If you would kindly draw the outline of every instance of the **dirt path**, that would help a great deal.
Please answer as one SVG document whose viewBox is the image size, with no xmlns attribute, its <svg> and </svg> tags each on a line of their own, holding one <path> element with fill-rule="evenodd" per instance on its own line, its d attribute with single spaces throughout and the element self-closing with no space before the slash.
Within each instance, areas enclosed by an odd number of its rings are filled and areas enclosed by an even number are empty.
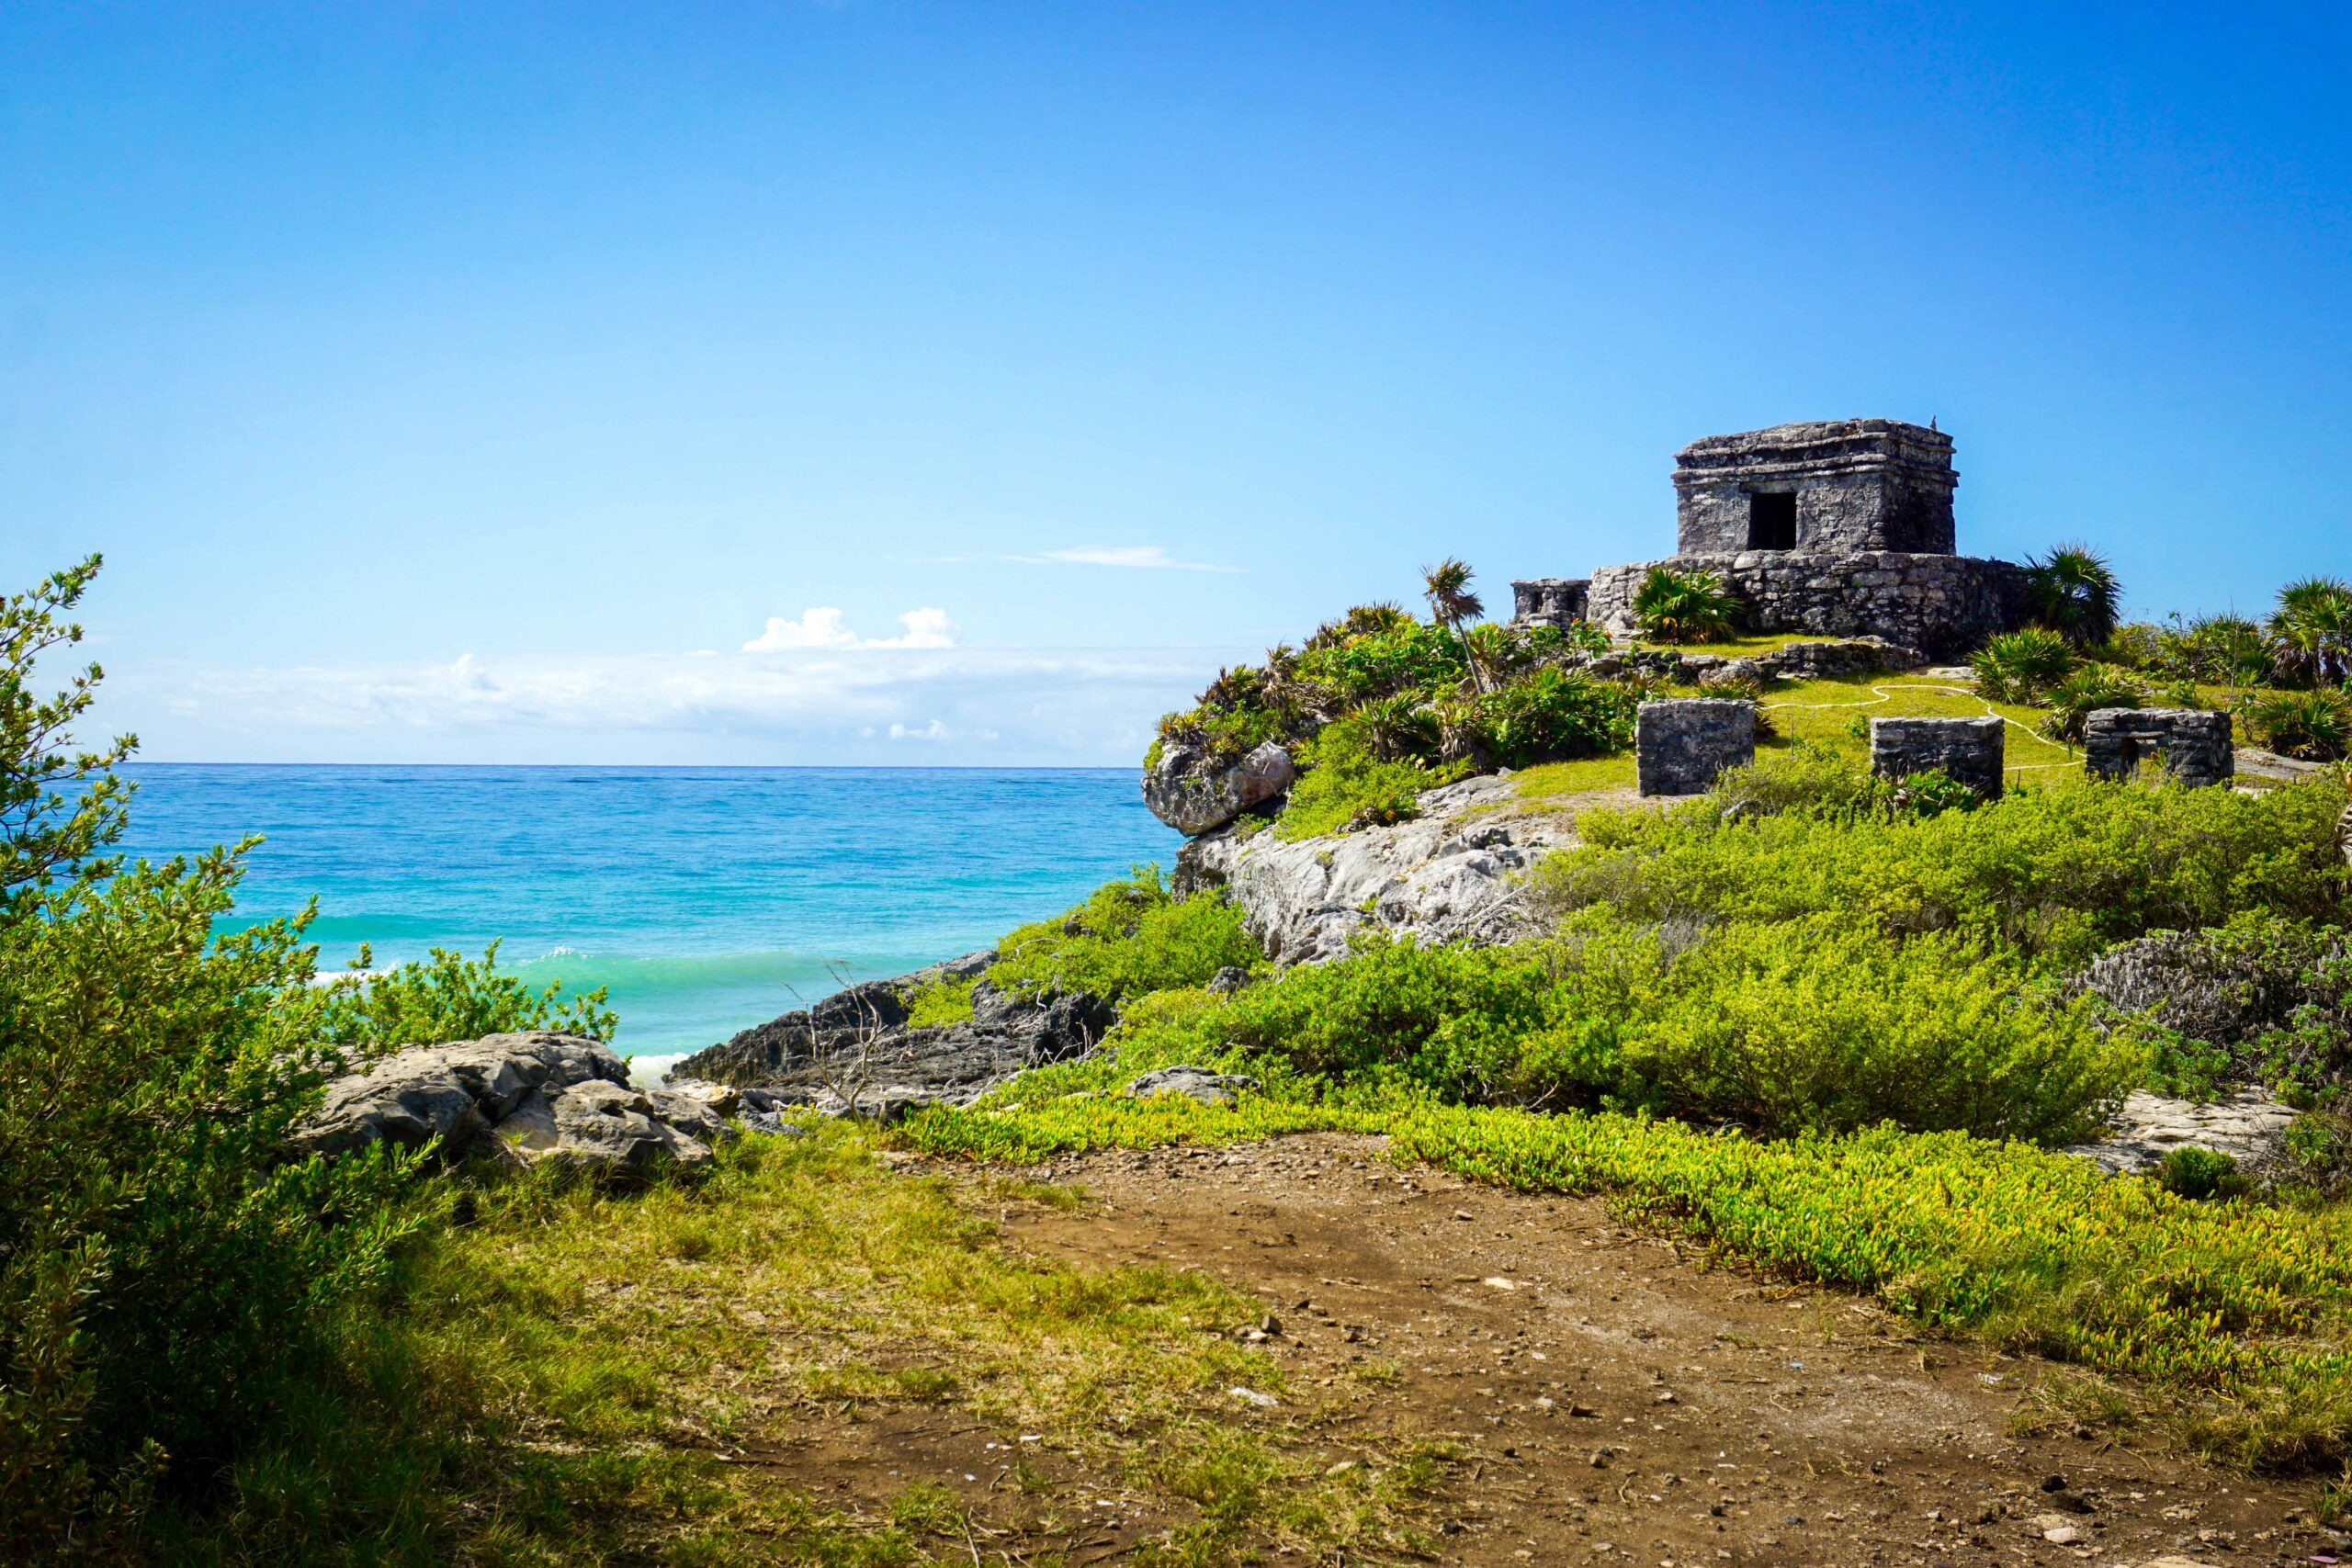
<svg viewBox="0 0 2352 1568">
<path fill-rule="evenodd" d="M 1376 1140 L 1318 1135 L 1227 1149 L 1099 1154 L 1057 1163 L 1050 1179 L 1082 1184 L 1096 1201 L 1076 1211 L 1018 1210 L 1005 1215 L 1012 1241 L 1046 1255 L 1100 1263 L 1151 1261 L 1204 1269 L 1267 1303 L 1279 1330 L 1265 1341 L 1302 1397 L 1368 1363 L 1392 1362 L 1399 1375 L 1357 1400 L 1355 1424 L 1329 1431 L 1333 1462 L 1359 1455 L 1367 1438 L 1449 1438 L 1475 1452 L 1443 1513 L 1442 1561 L 1458 1563 L 1911 1564 L 2040 1562 L 2265 1564 L 2333 1562 L 2336 1540 L 2310 1518 L 2311 1486 L 2257 1483 L 2102 1438 L 2011 1437 L 2007 1416 L 2041 1366 L 1912 1337 L 1898 1321 L 1846 1295 L 1769 1285 L 1616 1224 L 1599 1202 L 1516 1195 L 1385 1163 Z"/>
</svg>

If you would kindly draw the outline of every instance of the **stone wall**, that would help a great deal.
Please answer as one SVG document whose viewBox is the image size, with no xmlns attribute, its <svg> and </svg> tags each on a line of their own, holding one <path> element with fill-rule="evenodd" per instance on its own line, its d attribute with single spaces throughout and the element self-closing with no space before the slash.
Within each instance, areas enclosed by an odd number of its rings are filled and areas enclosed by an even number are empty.
<svg viewBox="0 0 2352 1568">
<path fill-rule="evenodd" d="M 1541 579 L 1512 581 L 1515 622 L 1551 625 L 1564 629 L 1571 624 L 1585 619 L 1589 579 Z"/>
<path fill-rule="evenodd" d="M 2097 777 L 2129 778 L 2143 761 L 2160 761 L 2166 772 L 2185 785 L 2199 787 L 2224 784 L 2233 776 L 2234 763 L 2231 722 L 2228 714 L 2188 709 L 2112 709 L 2094 710 L 2085 721 L 2084 756 L 2086 771 Z"/>
<path fill-rule="evenodd" d="M 1749 765 L 1754 761 L 1755 705 L 1742 700 L 1693 698 L 1644 702 L 1637 709 L 1635 746 L 1639 794 L 1645 796 L 1703 794 L 1724 769 Z"/>
<path fill-rule="evenodd" d="M 1616 636 L 1634 631 L 1631 601 L 1652 566 L 1713 570 L 1746 604 L 1745 629 L 1760 634 L 1804 633 L 1832 637 L 1876 637 L 1915 650 L 1930 660 L 1962 658 L 1992 635 L 2015 628 L 2022 617 L 2025 571 L 2011 562 L 1964 557 L 1887 551 L 1844 555 L 1795 551 L 1746 551 L 1736 554 L 1680 555 L 1663 561 L 1604 567 L 1590 579 L 1587 615 Z"/>
<path fill-rule="evenodd" d="M 1794 538 L 1783 547 L 1812 552 L 1899 551 L 1950 554 L 1957 546 L 1951 494 L 1956 484 L 1951 436 L 1931 429 L 1881 418 L 1787 424 L 1758 431 L 1702 438 L 1677 455 L 1678 550 L 1684 554 L 1732 553 L 1766 542 L 1750 536 L 1757 495 L 1794 497 Z"/>
<path fill-rule="evenodd" d="M 1872 773 L 1898 780 L 1915 773 L 1939 770 L 1987 799 L 1999 797 L 2004 786 L 2006 721 L 1998 716 L 1878 718 L 1870 721 L 1870 754 Z"/>
</svg>

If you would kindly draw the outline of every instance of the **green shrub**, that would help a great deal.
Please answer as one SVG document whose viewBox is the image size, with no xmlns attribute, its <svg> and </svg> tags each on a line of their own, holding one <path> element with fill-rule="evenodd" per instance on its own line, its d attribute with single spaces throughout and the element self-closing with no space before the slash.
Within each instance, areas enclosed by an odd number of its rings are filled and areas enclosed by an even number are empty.
<svg viewBox="0 0 2352 1568">
<path fill-rule="evenodd" d="M 1087 991 L 1114 1003 L 1158 990 L 1204 984 L 1222 967 L 1262 967 L 1263 956 L 1243 929 L 1241 912 L 1220 895 L 1209 893 L 1179 899 L 1169 891 L 1157 866 L 1138 867 L 1130 878 L 1107 884 L 1066 915 L 1018 928 L 999 943 L 1000 958 L 987 976 L 1001 989 L 1038 997 Z"/>
<path fill-rule="evenodd" d="M 1837 750 L 1798 739 L 1781 751 L 1759 751 L 1753 764 L 1723 772 L 1701 807 L 1719 819 L 1793 813 L 1838 821 L 1886 811 L 1892 794 L 1887 784 L 1860 768 Z M 1857 719 L 1866 736 L 1868 721 Z"/>
<path fill-rule="evenodd" d="M 1463 644 L 1442 625 L 1419 622 L 1399 611 L 1401 620 L 1388 628 L 1358 634 L 1303 654 L 1299 661 L 1300 677 L 1320 688 L 1340 705 L 1359 704 L 1384 696 L 1458 683 L 1468 675 Z"/>
<path fill-rule="evenodd" d="M 2152 694 L 2143 683 L 2110 665 L 2086 662 L 2049 689 L 2045 699 L 2052 712 L 2041 728 L 2049 739 L 2078 744 L 2083 739 L 2088 715 L 2100 709 L 2136 708 L 2147 705 Z"/>
<path fill-rule="evenodd" d="M 1182 1060 L 1219 1062 L 1352 1103 L 1390 1092 L 1477 1103 L 1634 1108 L 1776 1133 L 1867 1125 L 1879 1121 L 2048 1141 L 2070 1136 L 2143 1075 L 2146 1051 L 2137 1032 L 2099 1029 L 2087 1001 L 2056 1002 L 2036 991 L 2021 961 L 1988 954 L 1958 936 L 1896 939 L 1834 917 L 1677 938 L 1594 911 L 1569 925 L 1558 941 L 1477 950 L 1365 937 L 1340 961 L 1288 970 L 1217 1005 L 1192 1003 L 1128 1021 L 1115 1035 L 1116 1077 Z"/>
<path fill-rule="evenodd" d="M 104 853 L 121 833 L 128 794 L 109 772 L 130 743 L 90 756 L 71 752 L 67 732 L 89 704 L 96 669 L 47 704 L 31 696 L 32 660 L 79 634 L 60 623 L 95 573 L 96 559 L 0 606 L 0 859 L 6 883 L 0 910 L 0 1559 L 49 1561 L 67 1551 L 144 1561 L 155 1506 L 200 1521 L 249 1454 L 292 1445 L 372 1463 L 383 1408 L 413 1398 L 399 1367 L 372 1385 L 340 1352 L 434 1210 L 411 1187 L 417 1160 L 376 1149 L 330 1164 L 288 1158 L 288 1135 L 347 1053 L 418 1039 L 548 1024 L 610 1027 L 596 997 L 565 1003 L 446 953 L 377 979 L 316 987 L 304 916 L 215 938 L 243 874 L 238 850 L 127 869 Z"/>
<path fill-rule="evenodd" d="M 2064 637 L 2071 645 L 2085 647 L 2105 643 L 2116 630 L 2121 587 L 2107 559 L 2081 544 L 2061 546 L 2047 556 L 2030 560 L 2027 572 L 2027 599 L 2030 609 L 2041 626 Z"/>
<path fill-rule="evenodd" d="M 1566 674 L 1557 668 L 1545 668 L 1486 695 L 1478 704 L 1485 730 L 1490 740 L 1492 760 L 1498 765 L 1518 768 L 1551 761 L 1566 761 L 1619 751 L 1630 747 L 1641 694 L 1632 686 Z"/>
<path fill-rule="evenodd" d="M 616 1015 L 604 1006 L 608 993 L 603 988 L 566 995 L 560 978 L 535 995 L 515 976 L 497 972 L 498 941 L 491 942 L 480 963 L 446 950 L 432 949 L 429 958 L 371 975 L 372 953 L 363 945 L 351 971 L 326 984 L 296 987 L 281 995 L 279 1009 L 287 1036 L 339 1045 L 382 1047 L 473 1039 L 502 1031 L 546 1030 L 609 1041 L 617 1026 Z"/>
<path fill-rule="evenodd" d="M 1277 837 L 1288 840 L 1336 832 L 1352 827 L 1385 825 L 1411 819 L 1419 813 L 1418 795 L 1442 781 L 1413 761 L 1383 761 L 1374 749 L 1375 720 L 1360 715 L 1331 725 L 1301 750 L 1305 771 L 1294 786 L 1274 828 Z"/>
<path fill-rule="evenodd" d="M 2244 1196 L 2252 1186 L 2233 1156 L 2225 1153 L 2195 1146 L 2180 1146 L 2167 1151 L 2158 1164 L 2154 1178 L 2165 1190 L 2187 1200 L 2200 1201 Z"/>
<path fill-rule="evenodd" d="M 2183 930 L 2222 924 L 2242 910 L 2327 921 L 2340 911 L 2346 874 L 2331 839 L 2343 792 L 2324 778 L 2248 795 L 2222 790 L 2068 784 L 2017 791 L 1978 810 L 1917 818 L 1865 817 L 1844 822 L 1794 813 L 1726 821 L 1720 803 L 1707 798 L 1670 812 L 1586 810 L 1577 822 L 1585 847 L 1555 852 L 1530 874 L 1531 898 L 1555 914 L 1605 902 L 1640 920 L 1780 920 L 1835 911 L 1897 934 L 1951 930 L 2013 943 L 2043 967 L 2077 965 L 2106 946 L 2156 929 Z"/>
<path fill-rule="evenodd" d="M 2198 617 L 2158 633 L 2149 667 L 2173 679 L 2216 685 L 2248 686 L 2262 684 L 2272 676 L 2275 649 L 2270 637 L 2256 621 L 2231 614 Z"/>
<path fill-rule="evenodd" d="M 2055 631 L 2037 626 L 1993 637 L 1972 660 L 1978 692 L 1997 703 L 2037 704 L 2075 670 L 2079 660 L 2073 644 Z"/>
<path fill-rule="evenodd" d="M 2321 761 L 2340 761 L 2352 754 L 2352 693 L 2324 689 L 2269 692 L 2245 701 L 2236 710 L 2236 716 L 2250 739 L 2266 749 L 2290 756 Z"/>
<path fill-rule="evenodd" d="M 1952 1129 L 2046 1144 L 2081 1136 L 2143 1075 L 2146 1051 L 2130 1031 L 2102 1032 L 2089 1000 L 2055 1004 L 2034 993 L 2025 964 L 1952 934 L 1926 934 L 1903 942 L 1835 914 L 1775 924 L 1729 927 L 1709 935 L 1675 962 L 1659 1007 L 1623 1027 L 1624 1100 L 1701 1121 L 1731 1121 L 1770 1133 L 1854 1129 L 1887 1121 L 1916 1131 Z"/>
<path fill-rule="evenodd" d="M 1669 645 L 1724 640 L 1733 633 L 1741 608 L 1738 600 L 1727 592 L 1718 574 L 1702 570 L 1683 570 L 1662 565 L 1654 566 L 1635 591 L 1631 608 L 1643 633 Z"/>
<path fill-rule="evenodd" d="M 908 998 L 910 1028 L 938 1028 L 970 1021 L 974 1015 L 974 979 L 950 980 L 942 978 L 916 989 Z"/>
</svg>

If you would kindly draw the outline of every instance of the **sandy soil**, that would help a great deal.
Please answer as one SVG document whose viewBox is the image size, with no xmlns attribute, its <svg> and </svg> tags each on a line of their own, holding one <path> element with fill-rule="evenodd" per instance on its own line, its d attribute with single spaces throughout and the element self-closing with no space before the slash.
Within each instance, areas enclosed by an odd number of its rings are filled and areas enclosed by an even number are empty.
<svg viewBox="0 0 2352 1568">
<path fill-rule="evenodd" d="M 1440 1508 L 1442 1560 L 1460 1563 L 1826 1564 L 2039 1562 L 2267 1564 L 2332 1562 L 2337 1540 L 2310 1519 L 2311 1485 L 2245 1481 L 2149 1446 L 2140 1452 L 2105 1437 L 2013 1438 L 2007 1417 L 2043 1367 L 1913 1335 L 1901 1323 L 1848 1295 L 1771 1284 L 1615 1224 L 1600 1202 L 1516 1195 L 1385 1163 L 1375 1140 L 1317 1135 L 1226 1150 L 1103 1153 L 1058 1163 L 1049 1179 L 1081 1184 L 1095 1201 L 1074 1211 L 1030 1208 L 1005 1213 L 1010 1239 L 1040 1254 L 1099 1263 L 1152 1260 L 1205 1269 L 1266 1303 L 1278 1330 L 1265 1340 L 1302 1404 L 1367 1363 L 1393 1363 L 1398 1377 L 1359 1396 L 1328 1435 L 1333 1463 L 1415 1435 L 1453 1439 L 1472 1451 Z M 922 1462 L 986 1482 L 1006 1463 L 995 1433 L 930 1434 Z M 1114 1561 L 1158 1526 L 1134 1504 L 1105 1498 L 1104 1527 L 1077 1540 L 1073 1561 Z"/>
</svg>

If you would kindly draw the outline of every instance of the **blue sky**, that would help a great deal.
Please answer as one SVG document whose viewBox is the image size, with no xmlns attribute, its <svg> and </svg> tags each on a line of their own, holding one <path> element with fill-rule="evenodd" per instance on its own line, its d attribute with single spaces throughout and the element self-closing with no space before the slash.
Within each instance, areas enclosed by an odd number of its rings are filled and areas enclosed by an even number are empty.
<svg viewBox="0 0 2352 1568">
<path fill-rule="evenodd" d="M 1152 721 L 1216 668 L 1363 598 L 1409 595 L 1419 562 L 1459 552 L 1502 604 L 1512 576 L 1577 574 L 1670 547 L 1672 451 L 1695 435 L 1819 416 L 1934 417 L 1957 437 L 1962 548 L 2011 556 L 2082 537 L 2112 554 L 2136 611 L 2258 609 L 2289 576 L 2352 570 L 2352 10 L 2195 6 L 937 6 L 848 2 L 752 6 L 16 6 L 0 12 L 0 584 L 101 547 L 110 564 L 85 615 L 110 678 L 105 717 L 161 760 L 1131 763 Z"/>
</svg>

